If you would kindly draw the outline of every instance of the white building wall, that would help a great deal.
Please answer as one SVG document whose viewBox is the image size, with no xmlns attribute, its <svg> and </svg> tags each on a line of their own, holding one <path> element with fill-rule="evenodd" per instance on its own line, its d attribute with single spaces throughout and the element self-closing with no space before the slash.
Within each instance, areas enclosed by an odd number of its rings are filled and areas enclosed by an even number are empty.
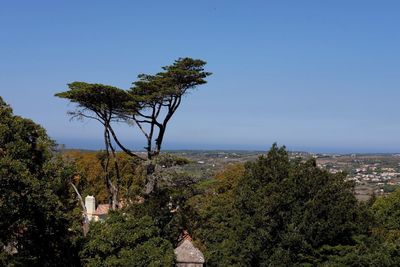
<svg viewBox="0 0 400 267">
<path fill-rule="evenodd" d="M 95 211 L 95 197 L 93 196 L 88 195 L 85 199 L 85 205 L 89 221 L 90 220 L 92 219 L 92 216 Z"/>
</svg>

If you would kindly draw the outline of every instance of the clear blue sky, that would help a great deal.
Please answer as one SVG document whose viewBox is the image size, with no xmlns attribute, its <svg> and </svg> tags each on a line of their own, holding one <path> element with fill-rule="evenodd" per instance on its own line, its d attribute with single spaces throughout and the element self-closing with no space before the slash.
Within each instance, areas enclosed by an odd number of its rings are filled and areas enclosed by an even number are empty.
<svg viewBox="0 0 400 267">
<path fill-rule="evenodd" d="M 313 151 L 400 152 L 400 146 L 400 1 L 357 0 L 313 1 L 221 1 L 98 1 L 13 1 L 0 2 L 0 95 L 13 107 L 16 114 L 31 118 L 45 127 L 52 138 L 70 147 L 101 148 L 101 133 L 95 123 L 70 122 L 65 112 L 71 108 L 66 101 L 52 97 L 55 93 L 66 89 L 66 84 L 73 81 L 99 82 L 127 88 L 139 73 L 152 73 L 179 57 L 190 56 L 208 61 L 207 69 L 214 73 L 208 84 L 200 88 L 186 99 L 170 125 L 166 138 L 166 148 L 266 149 L 275 141 L 290 148 Z M 118 129 L 125 140 L 136 144 L 138 140 L 134 133 L 126 129 Z"/>
</svg>

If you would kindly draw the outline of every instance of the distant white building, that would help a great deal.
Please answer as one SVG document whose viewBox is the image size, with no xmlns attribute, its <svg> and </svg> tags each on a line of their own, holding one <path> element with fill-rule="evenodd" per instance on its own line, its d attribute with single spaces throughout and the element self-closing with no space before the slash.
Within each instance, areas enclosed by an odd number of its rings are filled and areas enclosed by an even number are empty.
<svg viewBox="0 0 400 267">
<path fill-rule="evenodd" d="M 108 213 L 110 208 L 110 204 L 99 204 L 96 209 L 96 204 L 95 197 L 93 196 L 88 195 L 85 199 L 85 204 L 87 215 L 89 221 L 103 221 L 106 217 Z"/>
</svg>

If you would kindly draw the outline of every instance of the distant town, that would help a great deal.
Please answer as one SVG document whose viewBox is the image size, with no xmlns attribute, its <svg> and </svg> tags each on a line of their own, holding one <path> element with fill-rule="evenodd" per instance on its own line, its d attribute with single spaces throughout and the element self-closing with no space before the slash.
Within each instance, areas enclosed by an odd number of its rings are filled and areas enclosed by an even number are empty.
<svg viewBox="0 0 400 267">
<path fill-rule="evenodd" d="M 355 181 L 356 185 L 356 197 L 360 200 L 367 200 L 372 196 L 386 194 L 394 191 L 400 185 L 400 154 L 367 154 L 333 155 L 317 154 L 313 157 L 316 157 L 318 166 L 322 168 L 326 169 L 332 173 L 343 171 L 347 173 L 347 179 Z"/>
<path fill-rule="evenodd" d="M 315 158 L 318 166 L 332 173 L 345 172 L 347 176 L 347 179 L 355 182 L 355 191 L 356 197 L 360 200 L 365 201 L 369 199 L 373 196 L 383 195 L 394 191 L 400 184 L 400 154 L 325 154 L 302 152 L 290 152 L 290 158 L 300 158 L 304 159 Z M 227 164 L 243 163 L 250 160 L 254 160 L 264 152 L 259 151 L 206 151 L 188 150 L 186 151 L 169 151 L 169 152 L 192 160 L 192 163 L 184 167 L 194 175 L 205 177 L 211 177 L 217 171 Z"/>
</svg>

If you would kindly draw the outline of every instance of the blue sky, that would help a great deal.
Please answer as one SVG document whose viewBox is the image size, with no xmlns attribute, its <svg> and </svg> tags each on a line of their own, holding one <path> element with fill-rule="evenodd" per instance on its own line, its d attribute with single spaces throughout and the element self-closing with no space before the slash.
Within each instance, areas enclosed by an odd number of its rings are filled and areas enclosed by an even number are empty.
<svg viewBox="0 0 400 267">
<path fill-rule="evenodd" d="M 275 141 L 292 149 L 333 152 L 400 152 L 400 113 L 398 102 L 400 98 L 400 1 L 316 1 L 174 1 L 14 1 L 0 2 L 0 95 L 13 107 L 16 114 L 31 118 L 45 127 L 51 137 L 68 147 L 101 148 L 101 130 L 94 122 L 70 122 L 66 113 L 72 106 L 65 101 L 54 97 L 54 93 L 65 90 L 67 83 L 74 81 L 100 82 L 127 89 L 139 73 L 154 73 L 177 58 L 188 56 L 208 61 L 207 70 L 214 73 L 209 82 L 188 96 L 172 121 L 167 133 L 165 148 L 210 149 L 266 149 Z M 135 148 L 139 148 L 140 137 L 130 129 L 119 127 L 120 135 Z"/>
</svg>

